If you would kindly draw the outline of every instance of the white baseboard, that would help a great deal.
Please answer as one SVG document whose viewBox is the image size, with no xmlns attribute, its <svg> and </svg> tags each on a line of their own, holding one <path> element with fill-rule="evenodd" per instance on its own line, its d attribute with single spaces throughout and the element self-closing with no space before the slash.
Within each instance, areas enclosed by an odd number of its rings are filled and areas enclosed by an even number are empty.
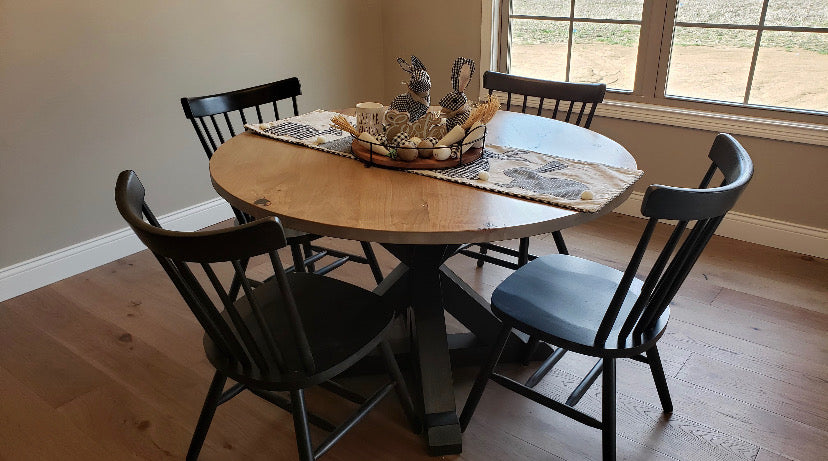
<svg viewBox="0 0 828 461">
<path fill-rule="evenodd" d="M 33 290 L 140 251 L 146 248 L 129 228 L 125 227 L 119 230 L 4 268 L 0 269 L 0 302 Z M 215 199 L 161 216 L 159 220 L 164 227 L 173 230 L 191 231 L 203 228 L 233 217 L 232 209 L 222 198 Z"/>
<path fill-rule="evenodd" d="M 727 237 L 771 247 L 828 259 L 828 230 L 791 223 L 758 216 L 735 212 L 729 212 L 717 230 L 715 234 Z M 613 211 L 636 217 L 642 217 L 640 210 L 643 199 L 643 192 L 633 192 L 627 201 Z"/>
</svg>

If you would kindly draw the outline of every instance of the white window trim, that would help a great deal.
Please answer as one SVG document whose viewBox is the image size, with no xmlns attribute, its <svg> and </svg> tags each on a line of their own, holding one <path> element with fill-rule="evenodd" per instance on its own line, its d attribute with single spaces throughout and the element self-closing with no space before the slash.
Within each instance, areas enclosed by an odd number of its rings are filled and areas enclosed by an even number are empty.
<svg viewBox="0 0 828 461">
<path fill-rule="evenodd" d="M 596 108 L 596 116 L 636 121 L 679 127 L 729 133 L 774 140 L 794 142 L 828 147 L 828 125 L 815 124 L 776 119 L 745 116 L 709 111 L 702 111 L 658 105 L 612 100 L 606 100 Z"/>
<path fill-rule="evenodd" d="M 607 99 L 597 107 L 596 116 L 717 132 L 725 132 L 771 140 L 786 141 L 821 146 L 828 146 L 828 125 L 799 122 L 778 119 L 744 116 L 712 111 L 704 111 Z M 499 17 L 497 13 L 499 0 L 482 0 L 481 48 L 481 70 L 496 70 L 496 62 L 494 58 L 498 29 L 495 19 Z M 489 94 L 482 86 L 482 72 L 480 72 L 481 89 L 480 96 L 485 97 Z M 530 99 L 526 106 L 537 109 L 537 101 Z"/>
</svg>

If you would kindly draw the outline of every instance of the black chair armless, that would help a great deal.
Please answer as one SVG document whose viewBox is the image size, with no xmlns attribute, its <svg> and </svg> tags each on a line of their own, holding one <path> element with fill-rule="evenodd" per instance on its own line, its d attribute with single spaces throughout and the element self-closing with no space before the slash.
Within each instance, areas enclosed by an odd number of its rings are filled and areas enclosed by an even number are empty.
<svg viewBox="0 0 828 461">
<path fill-rule="evenodd" d="M 507 93 L 506 109 L 511 111 L 513 105 L 520 105 L 521 113 L 526 113 L 529 97 L 538 98 L 538 107 L 536 115 L 543 116 L 544 101 L 554 101 L 551 117 L 558 120 L 560 116 L 563 121 L 587 128 L 591 125 L 597 105 L 603 101 L 606 91 L 606 85 L 600 84 L 562 82 L 529 78 L 491 71 L 486 71 L 483 76 L 483 87 L 487 89 L 490 96 L 496 91 Z M 516 269 L 537 257 L 529 253 L 529 236 L 519 239 L 519 246 L 516 250 L 492 243 L 484 243 L 464 246 L 458 252 L 464 255 L 477 259 L 477 266 L 481 267 L 487 262 L 512 269 Z M 551 233 L 560 254 L 569 254 L 560 231 L 556 231 Z M 490 251 L 517 258 L 512 261 L 490 255 Z M 479 246 L 478 252 L 469 248 L 473 246 Z M 563 103 L 567 110 L 561 110 Z"/>
<path fill-rule="evenodd" d="M 492 294 L 491 310 L 504 324 L 488 360 L 482 367 L 460 417 L 461 429 L 468 425 L 489 379 L 536 402 L 585 424 L 602 430 L 603 460 L 615 459 L 615 396 L 616 358 L 629 358 L 646 363 L 650 366 L 664 413 L 672 412 L 673 407 L 656 344 L 666 328 L 670 312 L 670 303 L 725 215 L 734 205 L 752 177 L 753 167 L 751 159 L 739 143 L 728 134 L 718 134 L 709 154 L 712 163 L 698 189 L 652 185 L 646 191 L 640 212 L 649 220 L 626 269 L 622 272 L 595 262 L 567 255 L 554 254 L 538 258 L 522 267 L 505 279 Z M 598 358 L 597 363 L 564 404 L 493 371 L 512 328 L 525 332 L 554 346 Z M 677 221 L 675 229 L 660 252 L 652 268 L 642 280 L 635 277 L 659 219 Z M 574 409 L 575 405 L 597 378 L 602 373 L 602 421 Z M 709 187 L 709 183 L 718 171 L 724 178 L 719 187 Z M 539 379 L 545 373 L 541 367 L 532 379 Z"/>
<path fill-rule="evenodd" d="M 301 93 L 301 86 L 297 77 L 286 79 L 250 88 L 201 97 L 181 98 L 181 104 L 186 117 L 190 120 L 206 155 L 210 159 L 219 146 L 232 136 L 244 131 L 243 125 L 248 123 L 248 115 L 255 111 L 255 120 L 259 123 L 281 119 L 277 102 L 290 100 L 292 116 L 299 115 L 297 98 Z M 290 229 L 286 229 L 287 240 L 290 247 L 294 265 L 287 270 L 301 272 L 308 270 L 318 274 L 325 274 L 349 261 L 365 264 L 369 266 L 377 283 L 382 282 L 383 276 L 372 248 L 368 242 L 360 242 L 365 256 L 356 255 L 330 248 L 318 246 L 311 243 L 322 236 L 305 233 Z M 251 222 L 254 218 L 233 207 L 233 211 L 239 224 Z M 326 256 L 338 258 L 322 268 L 317 269 L 314 263 Z M 273 117 L 265 118 L 264 113 L 272 113 Z"/>
<path fill-rule="evenodd" d="M 394 313 L 374 293 L 344 282 L 312 273 L 285 272 L 276 251 L 288 244 L 279 219 L 271 217 L 220 230 L 193 232 L 176 232 L 162 229 L 144 199 L 144 187 L 133 171 L 124 171 L 118 177 L 115 193 L 117 209 L 139 238 L 154 254 L 205 331 L 204 344 L 206 354 L 215 372 L 187 454 L 188 461 L 197 459 L 217 407 L 246 390 L 292 413 L 300 460 L 311 461 L 324 454 L 392 389 L 396 390 L 410 423 L 416 432 L 419 426 L 405 383 L 385 337 Z M 392 380 L 366 399 L 331 380 L 374 350 L 379 349 Z M 360 405 L 355 414 L 338 427 L 306 409 L 303 391 L 316 384 Z M 272 266 L 275 275 L 268 281 L 254 288 L 245 275 L 248 261 L 262 255 Z M 314 449 L 311 443 L 308 422 L 329 431 L 328 437 Z M 224 391 L 227 377 L 238 383 Z M 273 391 L 287 391 L 290 397 L 289 401 Z"/>
</svg>

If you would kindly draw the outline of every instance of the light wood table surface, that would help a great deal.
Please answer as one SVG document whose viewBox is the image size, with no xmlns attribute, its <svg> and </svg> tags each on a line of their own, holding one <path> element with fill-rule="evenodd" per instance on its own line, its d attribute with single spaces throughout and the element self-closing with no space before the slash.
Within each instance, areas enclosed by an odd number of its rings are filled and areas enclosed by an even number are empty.
<svg viewBox="0 0 828 461">
<path fill-rule="evenodd" d="M 358 161 L 244 132 L 222 144 L 210 160 L 210 173 L 216 191 L 232 205 L 256 217 L 277 215 L 285 226 L 305 232 L 341 238 L 380 243 L 403 262 L 374 290 L 396 308 L 407 313 L 415 334 L 411 342 L 416 351 L 417 394 L 420 398 L 429 453 L 433 455 L 460 453 L 462 446 L 452 386 L 451 364 L 480 361 L 499 330 L 499 322 L 490 312 L 488 303 L 443 264 L 462 244 L 506 240 L 556 231 L 589 221 L 613 210 L 629 196 L 631 187 L 596 213 L 581 213 L 405 172 L 366 166 Z M 622 146 L 598 133 L 566 123 L 531 115 L 500 111 L 487 126 L 487 143 L 526 149 L 547 154 L 635 169 L 635 160 Z M 465 335 L 446 335 L 444 309 L 473 332 Z M 504 353 L 505 359 L 518 357 L 524 342 L 515 336 Z"/>
<path fill-rule="evenodd" d="M 382 168 L 367 168 L 358 161 L 266 138 L 250 133 L 244 133 L 229 140 L 216 151 L 210 163 L 210 172 L 216 190 L 233 205 L 254 216 L 277 215 L 287 227 L 311 233 L 357 240 L 401 244 L 449 244 L 505 240 L 555 231 L 585 222 L 610 211 L 625 200 L 628 194 L 623 194 L 598 213 L 579 213 L 535 202 L 483 191 L 467 186 Z M 487 143 L 528 149 L 547 154 L 630 168 L 636 168 L 635 160 L 622 146 L 600 134 L 569 124 L 530 115 L 502 111 L 488 124 Z"/>
</svg>

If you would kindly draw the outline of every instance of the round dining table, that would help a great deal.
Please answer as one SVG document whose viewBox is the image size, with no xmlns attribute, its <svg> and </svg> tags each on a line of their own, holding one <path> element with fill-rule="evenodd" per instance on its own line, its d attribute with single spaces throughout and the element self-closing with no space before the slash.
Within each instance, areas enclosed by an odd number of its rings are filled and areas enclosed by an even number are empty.
<svg viewBox="0 0 828 461">
<path fill-rule="evenodd" d="M 286 227 L 313 234 L 379 243 L 402 262 L 374 290 L 398 311 L 406 313 L 412 335 L 410 345 L 416 382 L 414 388 L 420 405 L 428 450 L 431 455 L 460 453 L 462 445 L 452 383 L 452 364 L 480 363 L 499 330 L 499 322 L 490 311 L 489 304 L 443 263 L 464 244 L 508 240 L 557 231 L 593 220 L 613 210 L 631 194 L 630 186 L 595 213 L 580 212 L 398 170 L 370 167 L 356 160 L 246 132 L 233 137 L 219 147 L 210 160 L 210 174 L 216 191 L 235 207 L 255 217 L 277 216 Z M 556 120 L 521 113 L 501 111 L 487 125 L 486 143 L 631 169 L 637 168 L 633 156 L 618 143 L 596 132 Z M 446 334 L 445 312 L 449 312 L 471 332 L 466 334 Z M 504 359 L 517 358 L 525 347 L 525 341 L 513 336 L 504 353 Z"/>
</svg>

